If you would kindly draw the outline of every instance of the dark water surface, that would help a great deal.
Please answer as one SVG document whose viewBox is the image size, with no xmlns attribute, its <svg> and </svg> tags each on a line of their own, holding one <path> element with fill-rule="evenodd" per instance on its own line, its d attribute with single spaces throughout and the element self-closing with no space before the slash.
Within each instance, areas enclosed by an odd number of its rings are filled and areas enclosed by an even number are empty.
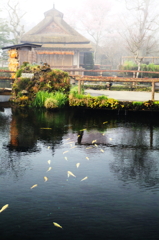
<svg viewBox="0 0 159 240">
<path fill-rule="evenodd" d="M 0 240 L 6 240 L 55 239 L 87 240 L 106 239 L 111 240 L 124 239 L 135 240 L 158 239 L 159 233 L 159 127 L 158 116 L 147 115 L 142 118 L 137 116 L 113 116 L 106 112 L 78 112 L 65 110 L 57 112 L 27 111 L 5 109 L 0 114 L 0 210 L 5 204 L 9 204 L 9 208 L 0 213 Z M 53 222 L 60 224 L 63 229 L 54 226 Z M 66 175 L 70 170 L 76 177 Z M 81 163 L 79 167 L 75 167 L 77 163 Z M 43 181 L 46 175 L 48 181 Z M 36 183 L 37 187 L 30 189 Z M 51 166 L 52 170 L 47 171 Z M 50 165 L 47 160 L 51 160 Z M 81 181 L 84 177 L 88 178 Z"/>
</svg>

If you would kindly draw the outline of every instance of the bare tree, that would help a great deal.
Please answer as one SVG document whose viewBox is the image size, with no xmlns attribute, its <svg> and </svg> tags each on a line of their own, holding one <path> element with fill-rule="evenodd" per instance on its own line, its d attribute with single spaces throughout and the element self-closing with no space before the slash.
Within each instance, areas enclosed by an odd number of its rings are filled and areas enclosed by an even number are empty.
<svg viewBox="0 0 159 240">
<path fill-rule="evenodd" d="M 125 37 L 126 46 L 130 53 L 132 53 L 138 66 L 138 70 L 142 69 L 141 68 L 141 64 L 145 56 L 147 56 L 154 53 L 159 50 L 158 49 L 157 39 L 156 37 L 159 30 L 158 19 L 159 21 L 159 15 L 155 10 L 157 6 L 158 6 L 157 1 L 151 0 L 135 0 L 133 1 L 125 0 L 126 5 L 128 12 L 128 14 L 123 23 L 125 27 L 125 29 L 120 30 L 120 34 Z M 137 78 L 139 73 L 138 72 L 136 76 Z M 155 1 L 156 5 L 153 5 Z"/>
<path fill-rule="evenodd" d="M 79 16 L 80 22 L 79 27 L 82 32 L 85 32 L 85 36 L 88 36 L 94 43 L 94 59 L 96 64 L 97 62 L 98 49 L 101 43 L 105 36 L 106 32 L 110 31 L 109 26 L 110 18 L 111 2 L 108 0 L 99 0 L 97 4 L 97 1 L 95 0 L 86 0 L 84 5 L 83 10 L 79 11 Z"/>
<path fill-rule="evenodd" d="M 17 1 L 14 2 L 14 4 L 12 0 L 12 5 L 10 0 L 8 0 L 7 3 L 7 11 L 9 15 L 9 23 L 10 31 L 13 35 L 13 40 L 14 44 L 16 44 L 20 43 L 20 40 L 22 36 L 25 32 L 24 29 L 24 25 L 22 23 L 22 19 L 26 12 L 22 13 L 21 14 L 19 2 Z"/>
<path fill-rule="evenodd" d="M 106 63 L 111 65 L 112 67 L 116 69 L 121 63 L 122 56 L 125 51 L 124 42 L 120 35 L 117 32 L 112 34 L 107 35 L 107 37 L 105 41 L 103 43 L 102 49 L 102 53 L 105 55 L 106 59 Z"/>
</svg>

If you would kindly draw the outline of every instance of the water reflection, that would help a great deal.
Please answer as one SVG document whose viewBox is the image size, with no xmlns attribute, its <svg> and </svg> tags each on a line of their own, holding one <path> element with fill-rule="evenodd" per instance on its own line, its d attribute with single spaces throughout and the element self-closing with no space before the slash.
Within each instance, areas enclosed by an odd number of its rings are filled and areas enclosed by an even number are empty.
<svg viewBox="0 0 159 240">
<path fill-rule="evenodd" d="M 0 154 L 0 190 L 1 194 L 0 207 L 6 203 L 10 203 L 10 208 L 5 212 L 0 220 L 2 239 L 53 239 L 113 239 L 145 239 L 148 235 L 150 240 L 158 235 L 158 217 L 156 213 L 159 209 L 158 203 L 159 191 L 159 165 L 158 161 L 159 139 L 159 123 L 153 119 L 143 118 L 134 118 L 127 116 L 118 116 L 107 113 L 88 113 L 84 111 L 63 110 L 58 112 L 51 112 L 13 109 L 9 112 L 5 110 L 0 115 L 0 142 L 2 150 Z M 54 228 L 52 222 L 57 222 L 65 229 L 61 232 Z M 73 172 L 76 177 L 67 177 L 67 171 Z M 36 188 L 30 189 L 34 184 L 39 184 Z M 44 176 L 48 177 L 48 181 L 44 183 Z M 48 167 L 53 167 L 48 173 Z M 80 163 L 79 169 L 75 166 Z M 145 220 L 147 215 L 150 221 Z M 81 182 L 87 175 L 87 179 Z M 47 163 L 50 158 L 50 164 Z M 7 229 L 9 223 L 9 232 Z"/>
</svg>

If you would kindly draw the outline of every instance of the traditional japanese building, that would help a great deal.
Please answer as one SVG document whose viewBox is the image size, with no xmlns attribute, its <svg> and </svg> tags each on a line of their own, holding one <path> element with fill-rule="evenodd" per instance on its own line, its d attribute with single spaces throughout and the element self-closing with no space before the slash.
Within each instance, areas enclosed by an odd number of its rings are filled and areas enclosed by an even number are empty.
<svg viewBox="0 0 159 240">
<path fill-rule="evenodd" d="M 42 63 L 47 63 L 53 68 L 80 68 L 80 54 L 82 57 L 83 52 L 87 52 L 92 50 L 92 45 L 91 47 L 90 41 L 80 34 L 70 26 L 63 20 L 63 14 L 54 8 L 44 13 L 45 18 L 38 24 L 33 28 L 22 36 L 21 43 L 25 43 L 38 44 L 42 46 L 35 49 L 34 56 L 34 60 L 37 64 Z M 36 53 L 36 59 L 35 56 L 35 51 Z M 23 60 L 26 61 L 26 59 Z"/>
</svg>

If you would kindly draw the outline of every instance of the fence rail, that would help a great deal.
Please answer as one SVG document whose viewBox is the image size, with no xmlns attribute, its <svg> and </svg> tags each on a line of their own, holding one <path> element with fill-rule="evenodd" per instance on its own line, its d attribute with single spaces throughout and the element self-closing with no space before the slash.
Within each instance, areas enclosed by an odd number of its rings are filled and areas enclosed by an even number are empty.
<svg viewBox="0 0 159 240">
<path fill-rule="evenodd" d="M 155 90 L 155 83 L 159 83 L 159 78 L 135 78 L 135 73 L 148 73 L 159 74 L 159 72 L 147 71 L 129 70 L 104 70 L 100 69 L 94 70 L 85 70 L 81 68 L 75 69 L 76 68 L 72 68 L 63 70 L 65 71 L 68 72 L 80 72 L 82 73 L 81 75 L 77 75 L 69 74 L 70 78 L 72 78 L 78 81 L 78 92 L 81 93 L 81 85 L 84 84 L 84 81 L 103 82 L 131 82 L 135 83 L 138 82 L 151 83 L 152 85 L 152 96 L 151 100 L 154 100 Z M 108 72 L 127 73 L 133 73 L 133 77 L 132 78 L 124 77 L 120 77 L 114 76 L 110 77 L 102 76 L 103 71 L 104 72 Z M 99 72 L 100 74 L 100 76 L 89 76 L 83 75 L 83 71 L 84 72 Z M 14 73 L 16 72 L 12 71 L 0 69 L 0 72 Z M 0 79 L 9 79 L 14 81 L 14 78 L 0 77 Z"/>
</svg>

